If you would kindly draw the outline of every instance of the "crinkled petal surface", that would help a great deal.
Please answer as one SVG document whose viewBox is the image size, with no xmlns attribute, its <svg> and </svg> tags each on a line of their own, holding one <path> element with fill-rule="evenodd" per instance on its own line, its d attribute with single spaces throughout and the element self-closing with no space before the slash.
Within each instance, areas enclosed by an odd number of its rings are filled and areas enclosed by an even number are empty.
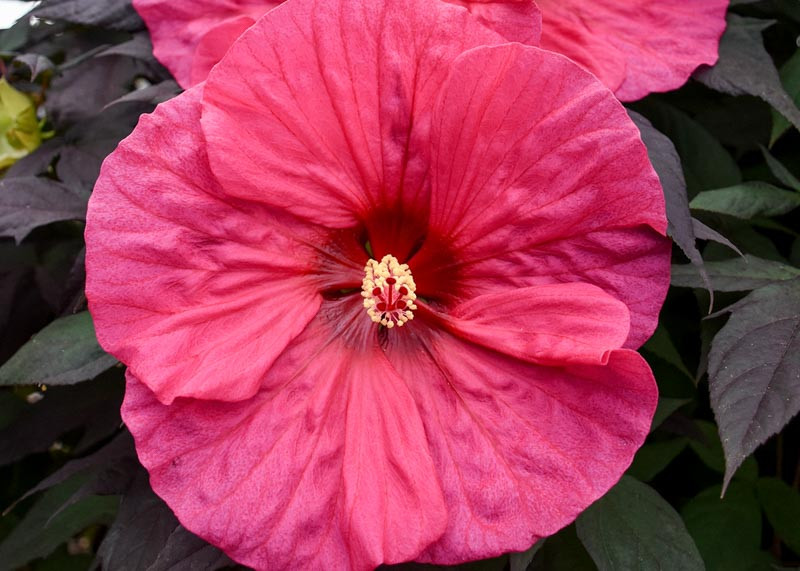
<svg viewBox="0 0 800 571">
<path fill-rule="evenodd" d="M 386 354 L 412 390 L 422 418 L 449 511 L 448 526 L 443 536 L 420 556 L 419 560 L 446 565 L 498 555 L 508 551 L 523 551 L 540 538 L 556 532 L 607 491 L 619 479 L 647 435 L 657 400 L 657 389 L 648 365 L 638 353 L 624 349 L 612 351 L 606 366 L 580 365 L 557 368 L 537 366 L 425 327 L 414 327 L 405 335 L 392 337 Z"/>
<path fill-rule="evenodd" d="M 686 82 L 693 71 L 702 64 L 712 65 L 717 61 L 719 40 L 725 28 L 725 16 L 729 0 L 537 0 L 543 19 L 541 44 L 543 48 L 564 54 L 589 69 L 623 101 L 637 100 L 652 92 L 663 92 L 678 88 Z"/>
<path fill-rule="evenodd" d="M 150 473 L 152 487 L 172 508 L 181 522 L 190 530 L 219 546 L 236 561 L 257 569 L 372 569 L 382 563 L 394 563 L 416 558 L 424 548 L 441 536 L 447 523 L 447 512 L 423 423 L 410 390 L 378 347 L 376 329 L 363 315 L 363 309 L 346 302 L 325 302 L 317 317 L 277 361 L 252 399 L 237 403 L 180 399 L 165 407 L 134 375 L 129 375 L 122 416 L 135 437 L 140 460 Z M 359 351 L 353 351 L 352 341 L 358 341 Z"/>
<path fill-rule="evenodd" d="M 317 276 L 324 271 L 326 257 L 314 245 L 327 242 L 316 228 L 292 222 L 262 208 L 226 197 L 209 170 L 199 125 L 199 87 L 159 107 L 153 115 L 143 117 L 132 135 L 105 161 L 89 205 L 86 236 L 87 295 L 101 345 L 129 366 L 133 374 L 167 404 L 180 395 L 234 401 L 253 395 L 273 361 L 314 316 L 320 306 L 319 284 L 309 277 L 312 265 Z M 357 284 L 361 278 L 363 260 L 350 262 L 352 280 Z M 348 266 L 337 262 L 337 271 L 346 274 Z M 346 275 L 326 279 L 346 280 Z"/>
<path fill-rule="evenodd" d="M 221 64 L 215 67 L 206 83 L 202 121 L 212 169 L 230 194 L 261 201 L 330 227 L 348 227 L 368 218 L 368 213 L 380 209 L 393 210 L 395 217 L 425 218 L 429 197 L 429 185 L 427 180 L 430 114 L 452 59 L 474 45 L 502 43 L 502 38 L 482 25 L 463 7 L 432 0 L 410 0 L 406 2 L 353 2 L 345 0 L 294 0 L 277 8 L 251 28 L 232 47 Z"/>
<path fill-rule="evenodd" d="M 167 67 L 182 87 L 188 88 L 204 80 L 211 68 L 225 53 L 236 37 L 263 14 L 279 4 L 283 0 L 133 0 L 133 5 L 145 22 L 151 35 L 155 57 Z M 199 44 L 202 48 L 199 59 L 197 52 Z"/>
<path fill-rule="evenodd" d="M 421 292 L 431 283 L 450 280 L 465 298 L 506 291 L 511 296 L 516 288 L 558 282 L 581 282 L 596 285 L 630 307 L 631 328 L 626 346 L 637 347 L 651 335 L 669 283 L 669 240 L 664 237 L 666 226 L 663 193 L 637 129 L 613 95 L 591 76 L 561 56 L 519 44 L 473 49 L 456 60 L 447 84 L 443 87 L 433 118 L 432 184 L 430 230 L 440 238 L 426 243 L 410 264 L 427 270 L 443 244 L 455 252 L 452 263 L 429 274 L 414 274 Z"/>
</svg>

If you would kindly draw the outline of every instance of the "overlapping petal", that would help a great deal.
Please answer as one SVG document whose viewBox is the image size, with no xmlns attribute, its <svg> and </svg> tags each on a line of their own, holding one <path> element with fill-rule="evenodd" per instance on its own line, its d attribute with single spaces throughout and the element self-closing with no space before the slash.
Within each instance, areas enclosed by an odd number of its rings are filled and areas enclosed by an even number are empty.
<svg viewBox="0 0 800 571">
<path fill-rule="evenodd" d="M 89 205 L 87 235 L 87 294 L 102 346 L 128 365 L 133 373 L 166 404 L 180 395 L 238 401 L 256 392 L 264 372 L 317 312 L 320 302 L 319 283 L 308 277 L 313 264 L 315 277 L 325 273 L 325 256 L 317 250 L 321 230 L 290 221 L 286 217 L 226 196 L 209 170 L 199 126 L 199 87 L 159 107 L 153 115 L 143 117 L 134 133 L 106 160 Z M 346 280 L 348 261 L 337 258 L 336 272 L 346 275 L 330 275 L 322 280 Z M 349 262 L 356 285 L 360 279 L 362 260 Z"/>
<path fill-rule="evenodd" d="M 725 28 L 725 16 L 729 0 L 537 0 L 543 17 L 541 47 L 567 55 L 591 71 L 623 101 L 633 101 L 653 92 L 668 91 L 682 86 L 696 68 L 703 64 L 712 65 L 717 61 L 719 40 Z"/>
<path fill-rule="evenodd" d="M 283 0 L 133 0 L 134 7 L 144 20 L 150 33 L 156 58 L 167 67 L 182 87 L 188 88 L 202 81 L 215 63 L 223 56 L 236 36 L 233 28 L 239 28 L 240 33 L 266 12 L 278 5 Z M 196 52 L 202 43 L 201 58 Z"/>
<path fill-rule="evenodd" d="M 430 328 L 409 328 L 407 336 L 392 336 L 386 354 L 408 384 L 417 402 L 449 511 L 448 526 L 443 536 L 420 556 L 420 561 L 450 564 L 528 549 L 535 541 L 562 528 L 616 483 L 647 434 L 657 400 L 657 388 L 648 366 L 638 353 L 623 349 L 612 351 L 606 366 L 585 365 L 556 368 L 536 366 Z"/>
<path fill-rule="evenodd" d="M 206 84 L 202 125 L 208 141 L 211 166 L 230 194 L 265 202 L 316 222 L 335 227 L 347 227 L 367 219 L 369 211 L 390 210 L 395 218 L 424 218 L 428 203 L 427 158 L 430 113 L 451 61 L 464 50 L 476 45 L 501 43 L 502 38 L 477 22 L 464 8 L 429 0 L 369 3 L 340 0 L 292 0 L 291 10 L 282 5 L 249 29 L 229 51 L 224 64 L 214 68 Z"/>
<path fill-rule="evenodd" d="M 628 337 L 630 319 L 627 306 L 595 286 L 579 283 L 564 283 L 519 288 L 510 293 L 506 291 L 478 296 L 455 307 L 446 314 L 430 314 L 431 319 L 446 330 L 482 346 L 532 363 L 549 365 L 578 364 L 605 365 L 612 350 L 620 348 Z"/>
<path fill-rule="evenodd" d="M 254 398 L 235 403 L 180 399 L 166 407 L 134 376 L 130 374 L 122 416 L 134 435 L 140 460 L 150 473 L 153 489 L 167 501 L 185 526 L 226 551 L 235 560 L 258 569 L 371 569 L 384 562 L 393 563 L 416 558 L 420 552 L 443 533 L 447 520 L 447 512 L 423 425 L 410 391 L 378 347 L 376 329 L 364 318 L 362 309 L 342 301 L 325 303 L 318 315 L 272 367 Z"/>
<path fill-rule="evenodd" d="M 441 240 L 424 245 L 417 258 L 424 262 L 444 243 L 458 254 L 447 269 L 465 297 L 537 284 L 576 281 L 595 284 L 627 304 L 633 316 L 628 346 L 638 346 L 652 333 L 669 281 L 669 242 L 663 235 L 666 228 L 663 194 L 637 130 L 615 98 L 588 73 L 579 70 L 565 58 L 530 47 L 509 45 L 471 50 L 455 61 L 449 80 L 443 88 L 433 118 L 432 184 L 430 228 Z M 541 258 L 560 255 L 570 272 L 553 272 L 554 261 L 540 263 Z M 618 272 L 616 265 L 636 262 L 636 271 Z"/>
</svg>

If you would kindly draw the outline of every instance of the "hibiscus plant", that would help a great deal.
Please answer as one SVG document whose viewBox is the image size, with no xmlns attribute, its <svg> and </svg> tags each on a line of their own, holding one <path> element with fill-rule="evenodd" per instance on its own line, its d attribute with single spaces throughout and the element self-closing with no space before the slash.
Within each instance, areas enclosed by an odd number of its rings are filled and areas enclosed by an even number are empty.
<svg viewBox="0 0 800 571">
<path fill-rule="evenodd" d="M 767 570 L 800 566 L 800 223 L 800 8 L 789 0 L 44 0 L 0 35 L 0 486 L 0 570 L 428 569 L 503 570 Z"/>
</svg>

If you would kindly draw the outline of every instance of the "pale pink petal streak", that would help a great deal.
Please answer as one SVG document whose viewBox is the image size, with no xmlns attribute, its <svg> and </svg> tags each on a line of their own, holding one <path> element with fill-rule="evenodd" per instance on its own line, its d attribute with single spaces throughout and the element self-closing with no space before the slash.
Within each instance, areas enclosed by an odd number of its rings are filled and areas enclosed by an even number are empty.
<svg viewBox="0 0 800 571">
<path fill-rule="evenodd" d="M 490 291 L 551 282 L 579 281 L 597 285 L 628 305 L 634 313 L 628 346 L 637 346 L 651 334 L 669 282 L 668 241 L 663 235 L 666 228 L 663 193 L 638 132 L 617 100 L 597 80 L 561 56 L 532 47 L 511 45 L 473 49 L 457 60 L 437 103 L 432 129 L 433 144 L 431 230 L 458 254 L 452 268 L 454 279 L 463 285 L 466 298 Z M 627 255 L 639 260 L 648 288 L 629 287 L 642 284 L 639 275 L 616 276 L 614 286 L 588 272 L 618 259 L 617 243 L 595 241 L 589 251 L 569 246 L 601 231 L 617 232 L 622 240 L 628 235 Z M 554 276 L 548 268 L 532 263 L 532 259 L 559 246 L 569 250 L 570 263 L 588 271 L 576 276 Z M 483 292 L 469 291 L 473 282 L 482 284 Z M 431 253 L 420 251 L 420 258 L 430 258 Z M 591 257 L 592 267 L 584 264 Z"/>
<path fill-rule="evenodd" d="M 702 64 L 712 65 L 717 61 L 719 40 L 724 30 L 728 0 L 538 0 L 543 20 L 541 44 L 543 48 L 565 54 L 594 73 L 623 101 L 637 100 L 652 92 L 662 92 L 676 89 L 685 83 L 693 71 Z"/>
<path fill-rule="evenodd" d="M 168 502 L 183 525 L 218 546 L 238 562 L 259 569 L 335 569 L 369 571 L 384 562 L 394 563 L 414 558 L 445 530 L 447 513 L 420 416 L 409 391 L 378 348 L 373 325 L 365 321 L 366 329 L 351 321 L 363 317 L 339 303 L 329 303 L 268 372 L 260 391 L 250 400 L 234 403 L 180 399 L 165 407 L 136 377 L 130 375 L 122 415 L 135 437 L 140 460 L 150 473 L 153 489 Z M 363 345 L 356 351 L 341 333 L 356 330 Z"/>
</svg>

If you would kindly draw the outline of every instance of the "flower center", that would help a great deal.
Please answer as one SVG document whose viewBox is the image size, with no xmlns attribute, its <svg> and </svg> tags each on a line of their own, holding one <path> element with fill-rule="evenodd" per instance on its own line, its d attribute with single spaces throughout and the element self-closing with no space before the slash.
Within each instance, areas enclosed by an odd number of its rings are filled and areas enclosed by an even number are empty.
<svg viewBox="0 0 800 571">
<path fill-rule="evenodd" d="M 371 320 L 388 328 L 403 326 L 408 321 L 413 319 L 413 310 L 418 308 L 414 305 L 416 285 L 407 264 L 401 264 L 394 256 L 386 255 L 379 262 L 373 259 L 369 260 L 364 268 L 365 276 L 362 282 L 362 295 L 364 299 L 363 303 Z"/>
</svg>

